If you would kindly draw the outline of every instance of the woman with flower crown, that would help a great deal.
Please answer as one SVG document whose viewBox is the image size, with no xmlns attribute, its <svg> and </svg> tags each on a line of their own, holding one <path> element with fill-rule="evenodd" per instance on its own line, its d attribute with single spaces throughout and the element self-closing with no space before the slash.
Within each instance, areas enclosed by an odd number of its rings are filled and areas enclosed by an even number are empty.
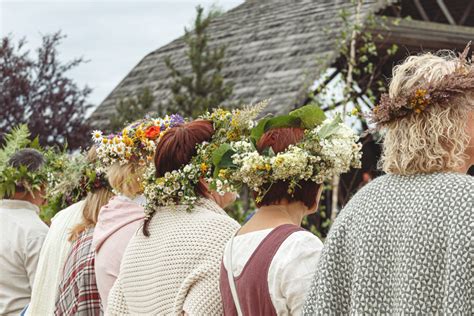
<svg viewBox="0 0 474 316">
<path fill-rule="evenodd" d="M 220 287 L 225 315 L 297 315 L 301 314 L 305 296 L 309 288 L 313 273 L 313 267 L 319 259 L 323 244 L 314 234 L 301 228 L 301 223 L 304 217 L 316 211 L 322 190 L 322 183 L 335 175 L 349 170 L 351 166 L 359 166 L 360 146 L 356 144 L 358 137 L 337 118 L 323 122 L 324 114 L 318 107 L 309 105 L 294 111 L 287 115 L 262 120 L 253 130 L 251 141 L 239 142 L 232 142 L 221 147 L 220 154 L 213 159 L 218 169 L 219 178 L 223 181 L 240 182 L 248 185 L 253 192 L 258 209 L 254 215 L 227 244 L 222 263 L 220 279 Z"/>
<path fill-rule="evenodd" d="M 304 309 L 305 315 L 473 315 L 473 282 L 474 278 L 473 259 L 474 178 L 465 174 L 474 162 L 474 66 L 466 60 L 468 47 L 458 59 L 453 52 L 442 51 L 438 54 L 427 53 L 410 57 L 394 68 L 388 94 L 382 96 L 380 102 L 371 115 L 372 121 L 384 137 L 381 166 L 387 174 L 372 181 L 358 192 L 345 207 L 335 221 L 327 238 Z"/>
<path fill-rule="evenodd" d="M 112 134 L 106 137 L 99 131 L 93 132 L 93 138 L 97 145 L 97 153 L 101 163 L 100 171 L 106 171 L 109 182 L 117 196 L 113 197 L 100 211 L 96 227 L 94 231 L 92 245 L 96 252 L 95 263 L 95 269 L 97 284 L 104 309 L 107 305 L 108 294 L 118 275 L 122 258 L 129 241 L 143 223 L 144 215 L 144 201 L 142 184 L 144 171 L 152 159 L 156 143 L 167 129 L 183 122 L 183 118 L 178 115 L 172 115 L 161 118 L 146 118 L 133 123 L 128 126 L 119 134 Z"/>
<path fill-rule="evenodd" d="M 226 183 L 214 183 L 213 179 L 212 154 L 220 144 L 232 139 L 242 139 L 252 126 L 252 120 L 258 113 L 259 106 L 231 112 L 219 109 L 203 116 L 198 120 L 175 127 L 166 132 L 158 144 L 154 160 L 154 167 L 148 170 L 145 185 L 145 195 L 147 199 L 145 224 L 142 231 L 132 238 L 124 256 L 119 276 L 109 296 L 108 313 L 116 315 L 128 314 L 143 315 L 219 315 L 223 313 L 219 290 L 219 269 L 224 245 L 240 226 L 236 221 L 229 217 L 223 209 L 235 200 L 236 195 L 232 186 Z"/>
<path fill-rule="evenodd" d="M 109 201 L 113 194 L 104 173 L 95 172 L 96 152 L 94 146 L 88 153 L 87 161 L 76 160 L 73 167 L 77 172 L 68 173 L 68 179 L 62 182 L 69 182 L 68 191 L 64 194 L 70 196 L 65 198 L 75 200 L 85 198 L 80 220 L 72 229 L 68 231 L 69 236 L 68 240 L 71 244 L 71 249 L 61 269 L 61 276 L 54 313 L 56 315 L 102 315 L 101 301 L 97 287 L 95 273 L 95 253 L 92 247 L 92 237 L 100 209 Z"/>
<path fill-rule="evenodd" d="M 72 261 L 70 255 L 74 245 L 79 238 L 71 238 L 71 231 L 75 237 L 95 223 L 93 214 L 97 214 L 100 208 L 105 205 L 113 194 L 107 187 L 107 182 L 104 178 L 104 174 L 95 172 L 96 152 L 93 146 L 89 151 L 87 157 L 82 154 L 70 156 L 63 154 L 57 155 L 56 165 L 61 167 L 60 173 L 52 183 L 47 194 L 48 205 L 56 214 L 51 221 L 51 225 L 42 248 L 35 279 L 32 289 L 32 297 L 25 315 L 50 315 L 54 314 L 56 302 L 59 296 L 60 288 L 60 282 L 64 279 L 63 272 L 66 261 L 79 265 L 79 261 Z M 72 302 L 84 293 L 83 281 L 86 276 L 95 283 L 93 265 L 88 265 L 88 269 L 79 269 L 75 271 L 81 273 L 71 280 L 69 289 L 73 296 L 69 296 L 66 305 L 71 307 L 70 311 L 77 307 L 77 301 Z M 87 312 L 94 313 L 100 312 L 100 301 L 91 294 L 90 299 L 83 300 L 80 309 Z M 88 295 L 95 292 L 98 297 L 97 288 L 91 285 L 87 291 Z M 83 246 L 89 247 L 86 241 Z"/>
</svg>

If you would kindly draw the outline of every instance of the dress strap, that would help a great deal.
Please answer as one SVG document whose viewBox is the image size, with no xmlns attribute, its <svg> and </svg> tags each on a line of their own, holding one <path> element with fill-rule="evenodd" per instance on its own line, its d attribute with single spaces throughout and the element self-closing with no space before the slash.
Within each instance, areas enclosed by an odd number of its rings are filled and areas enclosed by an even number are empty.
<svg viewBox="0 0 474 316">
<path fill-rule="evenodd" d="M 236 315 L 240 316 L 244 315 L 277 315 L 272 303 L 267 281 L 269 268 L 274 257 L 283 242 L 293 233 L 299 231 L 305 231 L 301 227 L 290 224 L 285 224 L 275 228 L 265 237 L 252 254 L 239 276 L 233 277 L 232 251 L 235 234 L 230 240 L 224 256 L 225 261 L 222 265 L 221 284 L 221 291 L 224 299 L 229 305 L 226 315 Z M 249 291 L 253 293 L 258 293 L 258 295 L 249 295 Z M 231 308 L 232 304 L 235 309 Z M 224 268 L 224 263 L 227 268 Z"/>
<path fill-rule="evenodd" d="M 299 231 L 304 231 L 304 229 L 299 226 L 291 224 L 285 224 L 277 227 L 272 230 L 264 239 L 252 254 L 243 270 L 241 276 L 246 269 L 264 269 L 264 271 L 261 271 L 265 277 L 268 275 L 268 271 L 274 256 L 280 247 L 283 242 L 292 234 Z"/>
<path fill-rule="evenodd" d="M 233 242 L 235 235 L 233 235 L 230 240 L 226 251 L 225 258 L 227 258 L 226 263 L 227 266 L 229 270 L 229 273 L 227 273 L 229 285 L 232 296 L 233 301 L 236 308 L 237 314 L 239 316 L 243 316 L 243 315 L 236 287 L 235 280 L 233 276 L 232 253 L 233 255 L 232 248 Z"/>
</svg>

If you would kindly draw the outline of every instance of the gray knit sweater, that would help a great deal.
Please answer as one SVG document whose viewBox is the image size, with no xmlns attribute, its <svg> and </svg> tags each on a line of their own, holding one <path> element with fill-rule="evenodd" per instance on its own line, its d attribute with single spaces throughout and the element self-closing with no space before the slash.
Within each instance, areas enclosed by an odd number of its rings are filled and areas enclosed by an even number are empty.
<svg viewBox="0 0 474 316">
<path fill-rule="evenodd" d="M 473 289 L 474 275 L 473 221 L 474 217 L 474 177 L 452 173 L 439 173 L 426 175 L 404 176 L 388 175 L 378 178 L 358 192 L 343 210 L 335 222 L 326 241 L 304 309 L 304 315 L 338 315 L 353 314 L 364 315 L 387 314 L 439 314 L 474 315 Z"/>
</svg>

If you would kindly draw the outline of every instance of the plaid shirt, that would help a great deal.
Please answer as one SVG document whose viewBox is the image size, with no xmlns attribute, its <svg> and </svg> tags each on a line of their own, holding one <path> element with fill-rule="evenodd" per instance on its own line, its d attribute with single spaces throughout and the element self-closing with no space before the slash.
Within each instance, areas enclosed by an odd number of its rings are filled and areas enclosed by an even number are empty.
<svg viewBox="0 0 474 316">
<path fill-rule="evenodd" d="M 95 259 L 95 254 L 91 247 L 94 228 L 91 228 L 81 233 L 78 239 L 74 241 L 71 252 L 64 266 L 63 277 L 59 287 L 59 294 L 55 310 L 55 315 L 80 315 L 89 316 L 102 315 L 100 298 L 96 283 L 94 267 Z"/>
</svg>

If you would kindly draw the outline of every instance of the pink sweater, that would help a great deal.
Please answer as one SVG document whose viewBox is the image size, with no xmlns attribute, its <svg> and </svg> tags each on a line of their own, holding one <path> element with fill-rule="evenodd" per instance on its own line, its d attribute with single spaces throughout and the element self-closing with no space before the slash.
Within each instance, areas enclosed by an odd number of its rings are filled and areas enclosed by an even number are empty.
<svg viewBox="0 0 474 316">
<path fill-rule="evenodd" d="M 119 273 L 121 261 L 126 248 L 129 242 L 132 237 L 142 225 L 144 216 L 144 209 L 135 201 L 123 196 L 116 196 L 111 199 L 107 205 L 103 206 L 100 211 L 97 224 L 94 231 L 92 246 L 96 250 L 95 265 L 95 269 L 97 285 L 103 306 L 106 307 L 109 292 L 113 285 Z"/>
</svg>

